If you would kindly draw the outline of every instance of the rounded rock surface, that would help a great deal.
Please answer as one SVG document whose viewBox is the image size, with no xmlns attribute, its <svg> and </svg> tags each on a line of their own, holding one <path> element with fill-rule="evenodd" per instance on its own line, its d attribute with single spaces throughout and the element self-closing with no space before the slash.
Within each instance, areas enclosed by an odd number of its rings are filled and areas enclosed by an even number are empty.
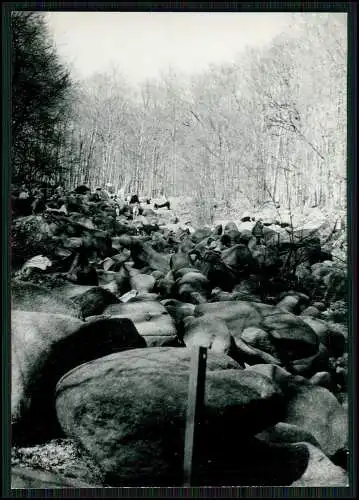
<svg viewBox="0 0 359 500">
<path fill-rule="evenodd" d="M 182 485 L 182 469 L 185 419 L 186 414 L 191 350 L 186 348 L 153 348 L 135 350 L 104 357 L 76 368 L 65 375 L 58 383 L 56 404 L 58 419 L 64 431 L 82 445 L 107 473 L 106 480 L 113 486 L 135 486 Z M 208 352 L 206 381 L 205 406 L 202 435 L 204 456 L 200 460 L 207 464 L 207 458 L 220 455 L 226 450 L 226 440 L 223 435 L 247 436 L 251 433 L 256 433 L 279 420 L 282 413 L 282 395 L 276 384 L 266 376 L 247 372 L 227 356 L 221 356 Z"/>
</svg>

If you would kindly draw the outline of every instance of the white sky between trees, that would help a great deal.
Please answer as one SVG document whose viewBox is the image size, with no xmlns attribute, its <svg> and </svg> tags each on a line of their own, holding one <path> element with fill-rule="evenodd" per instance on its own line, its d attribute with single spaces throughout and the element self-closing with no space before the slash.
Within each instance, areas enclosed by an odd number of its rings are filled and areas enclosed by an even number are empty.
<svg viewBox="0 0 359 500">
<path fill-rule="evenodd" d="M 137 84 L 148 78 L 156 78 L 171 67 L 175 71 L 190 74 L 205 70 L 209 64 L 231 63 L 239 52 L 247 46 L 258 46 L 269 42 L 274 37 L 287 29 L 292 20 L 292 13 L 180 12 L 47 12 L 49 27 L 60 56 L 71 68 L 75 78 L 85 78 L 96 72 L 105 72 L 115 65 L 130 83 Z"/>
</svg>

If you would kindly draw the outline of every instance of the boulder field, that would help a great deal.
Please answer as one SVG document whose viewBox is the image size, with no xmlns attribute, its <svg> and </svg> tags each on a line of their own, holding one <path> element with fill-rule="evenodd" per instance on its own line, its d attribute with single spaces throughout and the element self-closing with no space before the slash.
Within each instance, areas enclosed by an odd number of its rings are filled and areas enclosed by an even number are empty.
<svg viewBox="0 0 359 500">
<path fill-rule="evenodd" d="M 348 448 L 348 418 L 346 406 L 348 336 L 346 322 L 346 271 L 336 263 L 328 243 L 338 237 L 325 220 L 303 221 L 295 227 L 269 209 L 212 227 L 196 228 L 178 221 L 169 204 L 141 207 L 135 213 L 128 202 L 96 201 L 88 189 L 82 194 L 75 191 L 46 207 L 43 213 L 14 218 L 12 225 L 14 262 L 21 263 L 11 280 L 11 418 L 13 446 L 29 446 L 55 439 L 69 439 L 102 470 L 105 486 L 181 486 L 189 374 L 193 349 L 201 345 L 208 349 L 204 402 L 199 436 L 194 484 L 200 486 L 348 486 L 346 457 Z M 91 483 L 101 487 L 97 478 L 65 477 L 57 469 L 37 470 L 15 464 L 12 475 L 13 488 L 34 487 L 85 487 Z M 24 259 L 22 240 L 28 242 L 28 260 Z"/>
</svg>

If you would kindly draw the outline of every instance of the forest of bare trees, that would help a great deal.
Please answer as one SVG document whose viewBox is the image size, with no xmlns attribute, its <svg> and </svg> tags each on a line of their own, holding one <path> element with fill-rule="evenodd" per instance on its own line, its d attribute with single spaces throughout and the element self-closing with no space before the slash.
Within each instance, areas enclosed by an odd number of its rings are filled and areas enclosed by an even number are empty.
<svg viewBox="0 0 359 500">
<path fill-rule="evenodd" d="M 317 204 L 321 206 L 344 207 L 346 191 L 346 133 L 347 45 L 344 14 L 306 14 L 302 18 L 298 13 L 290 30 L 274 39 L 271 45 L 262 49 L 254 48 L 240 54 L 236 63 L 213 67 L 188 79 L 170 71 L 159 81 L 148 81 L 138 89 L 131 88 L 118 71 L 94 76 L 79 85 L 73 117 L 70 123 L 72 175 L 67 181 L 71 185 L 84 182 L 94 185 L 110 182 L 117 188 L 124 187 L 126 191 L 136 191 L 145 196 L 157 196 L 163 189 L 168 196 L 191 195 L 210 197 L 214 200 L 244 198 L 253 206 L 270 196 L 287 205 Z"/>
<path fill-rule="evenodd" d="M 71 104 L 57 125 L 58 141 L 52 144 L 52 156 L 59 165 L 51 170 L 70 188 L 84 182 L 91 187 L 112 183 L 116 188 L 146 196 L 154 197 L 164 193 L 168 196 L 191 196 L 198 200 L 204 211 L 215 202 L 242 200 L 242 206 L 253 207 L 270 198 L 288 207 L 316 205 L 332 208 L 346 208 L 347 54 L 346 13 L 294 13 L 292 26 L 263 47 L 249 48 L 239 54 L 235 63 L 211 66 L 208 70 L 187 77 L 169 70 L 156 80 L 149 80 L 136 87 L 128 83 L 120 68 L 107 73 L 96 74 L 83 81 L 73 82 L 69 89 L 66 102 Z M 36 176 L 41 177 L 43 172 L 39 166 Z M 25 170 L 23 155 L 21 169 Z"/>
</svg>

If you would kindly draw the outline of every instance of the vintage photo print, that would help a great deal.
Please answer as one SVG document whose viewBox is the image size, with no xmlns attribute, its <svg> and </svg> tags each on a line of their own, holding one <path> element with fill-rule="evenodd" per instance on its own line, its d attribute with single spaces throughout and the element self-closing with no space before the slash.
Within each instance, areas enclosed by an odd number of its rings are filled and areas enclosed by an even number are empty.
<svg viewBox="0 0 359 500">
<path fill-rule="evenodd" d="M 352 328 L 352 189 L 350 57 L 352 21 L 347 2 L 341 9 L 305 11 L 117 10 L 8 8 L 9 87 L 4 90 L 10 104 L 8 149 L 9 245 L 9 413 L 9 489 L 19 497 L 29 490 L 81 489 L 130 495 L 141 488 L 141 495 L 195 494 L 222 496 L 246 488 L 251 496 L 291 495 L 296 488 L 309 496 L 323 487 L 327 496 L 350 496 L 353 492 L 354 338 Z"/>
</svg>

